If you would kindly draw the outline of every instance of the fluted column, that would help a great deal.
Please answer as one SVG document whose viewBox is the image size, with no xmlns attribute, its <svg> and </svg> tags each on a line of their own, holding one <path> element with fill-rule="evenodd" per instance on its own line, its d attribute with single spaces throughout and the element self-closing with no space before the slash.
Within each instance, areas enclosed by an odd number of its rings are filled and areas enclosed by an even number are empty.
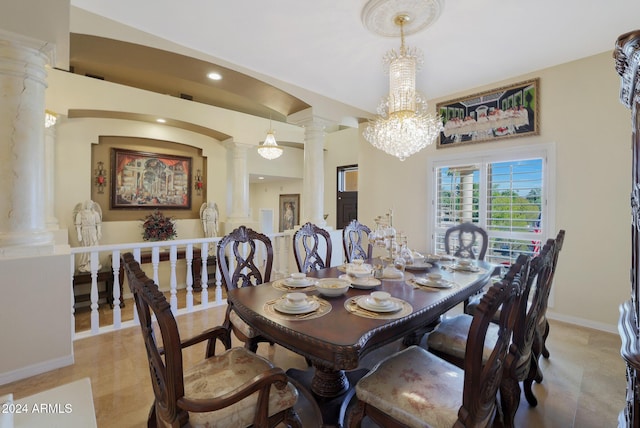
<svg viewBox="0 0 640 428">
<path fill-rule="evenodd" d="M 46 75 L 45 66 L 50 60 L 47 54 L 47 43 L 3 31 L 0 34 L 0 116 L 0 158 L 3 162 L 0 174 L 0 252 L 6 254 L 10 249 L 27 248 L 42 254 L 44 246 L 53 250 L 53 236 L 47 229 L 45 223 L 45 185 L 44 180 L 45 156 L 44 132 Z"/>
<path fill-rule="evenodd" d="M 55 113 L 47 111 L 45 114 L 45 184 L 45 222 L 48 230 L 55 230 L 59 229 L 59 225 L 58 220 L 55 216 L 55 155 L 56 129 L 58 117 Z"/>
<path fill-rule="evenodd" d="M 253 146 L 230 141 L 225 143 L 227 150 L 228 168 L 227 172 L 228 176 L 228 187 L 227 198 L 228 216 L 225 228 L 227 234 L 234 228 L 240 225 L 247 224 L 250 220 L 249 191 L 249 176 L 247 162 L 247 150 Z"/>
<path fill-rule="evenodd" d="M 288 122 L 303 126 L 305 130 L 304 157 L 302 208 L 300 224 L 311 222 L 321 227 L 326 227 L 326 222 L 324 216 L 324 158 L 325 128 L 330 123 L 326 120 L 313 115 L 310 110 L 306 110 L 288 117 Z"/>
</svg>

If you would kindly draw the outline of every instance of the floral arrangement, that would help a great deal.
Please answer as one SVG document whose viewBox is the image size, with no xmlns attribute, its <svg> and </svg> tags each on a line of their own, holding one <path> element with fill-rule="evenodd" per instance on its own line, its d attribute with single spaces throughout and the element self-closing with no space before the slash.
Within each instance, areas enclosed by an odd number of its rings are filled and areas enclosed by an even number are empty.
<svg viewBox="0 0 640 428">
<path fill-rule="evenodd" d="M 166 216 L 158 210 L 154 210 L 153 212 L 144 218 L 142 226 L 143 230 L 143 241 L 164 241 L 173 239 L 177 236 L 176 227 L 172 218 Z"/>
</svg>

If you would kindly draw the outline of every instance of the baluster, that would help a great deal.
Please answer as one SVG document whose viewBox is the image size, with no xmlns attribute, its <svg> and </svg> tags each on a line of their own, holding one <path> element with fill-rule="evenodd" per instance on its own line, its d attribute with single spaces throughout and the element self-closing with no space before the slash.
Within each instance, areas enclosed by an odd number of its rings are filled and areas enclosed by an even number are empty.
<svg viewBox="0 0 640 428">
<path fill-rule="evenodd" d="M 121 297 L 120 288 L 119 274 L 120 268 L 120 250 L 114 250 L 112 254 L 113 288 L 113 294 L 112 298 L 113 306 L 113 321 L 114 329 L 119 329 L 121 326 L 121 310 L 120 301 Z"/>
<path fill-rule="evenodd" d="M 156 247 L 158 246 L 152 248 L 152 257 L 153 275 L 153 279 L 154 281 L 158 286 L 160 289 L 159 274 L 159 257 L 160 247 Z"/>
<path fill-rule="evenodd" d="M 176 273 L 177 251 L 177 245 L 170 245 L 170 267 L 171 271 L 170 276 L 170 305 L 174 316 L 177 312 L 177 277 Z"/>
<path fill-rule="evenodd" d="M 186 307 L 188 313 L 193 311 L 193 275 L 192 271 L 193 253 L 193 244 L 189 243 L 186 247 L 185 253 L 186 265 Z"/>
<path fill-rule="evenodd" d="M 283 236 L 284 244 L 284 253 L 285 253 L 283 257 L 284 265 L 284 277 L 287 277 L 291 271 L 289 265 L 291 257 L 289 255 L 289 251 L 293 249 L 292 242 L 292 235 L 287 234 Z"/>
<path fill-rule="evenodd" d="M 215 282 L 216 286 L 215 293 L 215 302 L 219 305 L 222 301 L 222 289 L 221 272 L 219 268 L 219 264 L 216 259 L 215 272 L 215 276 L 216 280 Z"/>
<path fill-rule="evenodd" d="M 273 236 L 272 238 L 274 245 L 274 275 L 273 280 L 278 279 L 283 277 L 282 271 L 281 260 L 281 240 L 279 236 Z"/>
<path fill-rule="evenodd" d="M 201 248 L 201 259 L 202 263 L 201 274 L 201 304 L 203 308 L 208 308 L 208 277 L 207 266 L 208 248 L 209 242 L 203 242 Z"/>
<path fill-rule="evenodd" d="M 97 280 L 97 274 L 99 262 L 98 257 L 98 252 L 92 251 L 90 255 L 91 283 L 91 290 L 90 294 L 91 306 L 91 330 L 92 334 L 97 334 L 99 330 L 99 326 L 98 297 L 99 299 Z"/>
</svg>

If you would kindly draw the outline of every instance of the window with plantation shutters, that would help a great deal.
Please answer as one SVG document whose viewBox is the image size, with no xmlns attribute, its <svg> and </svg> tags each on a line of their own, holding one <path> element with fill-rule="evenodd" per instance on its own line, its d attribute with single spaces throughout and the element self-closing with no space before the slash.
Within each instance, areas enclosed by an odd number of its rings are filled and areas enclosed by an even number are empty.
<svg viewBox="0 0 640 428">
<path fill-rule="evenodd" d="M 437 253 L 444 253 L 444 234 L 448 228 L 462 222 L 473 222 L 486 230 L 489 236 L 489 246 L 485 259 L 491 262 L 508 264 L 514 261 L 519 254 L 535 255 L 540 249 L 540 243 L 546 239 L 553 212 L 548 203 L 550 183 L 549 165 L 550 147 L 546 146 L 536 150 L 512 150 L 507 153 L 498 152 L 472 156 L 459 156 L 454 159 L 432 161 L 433 180 L 432 201 L 433 212 L 432 245 Z"/>
</svg>

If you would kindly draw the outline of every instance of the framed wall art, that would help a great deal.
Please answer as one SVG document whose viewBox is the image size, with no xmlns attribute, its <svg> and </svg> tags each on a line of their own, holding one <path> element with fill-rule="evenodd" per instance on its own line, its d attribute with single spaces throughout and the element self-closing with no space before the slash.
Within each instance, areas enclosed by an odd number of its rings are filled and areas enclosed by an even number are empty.
<svg viewBox="0 0 640 428">
<path fill-rule="evenodd" d="M 299 217 L 300 213 L 299 209 L 300 201 L 300 194 L 284 194 L 279 196 L 279 232 L 283 232 L 286 230 L 290 230 L 299 224 Z"/>
<path fill-rule="evenodd" d="M 439 138 L 437 148 L 450 147 L 466 144 L 539 134 L 538 118 L 539 94 L 539 79 L 530 80 L 441 103 L 437 104 L 437 111 L 442 116 L 444 126 Z"/>
<path fill-rule="evenodd" d="M 112 148 L 111 157 L 111 190 L 110 205 L 111 209 L 190 209 L 192 192 L 191 180 L 192 159 L 187 157 Z"/>
</svg>

